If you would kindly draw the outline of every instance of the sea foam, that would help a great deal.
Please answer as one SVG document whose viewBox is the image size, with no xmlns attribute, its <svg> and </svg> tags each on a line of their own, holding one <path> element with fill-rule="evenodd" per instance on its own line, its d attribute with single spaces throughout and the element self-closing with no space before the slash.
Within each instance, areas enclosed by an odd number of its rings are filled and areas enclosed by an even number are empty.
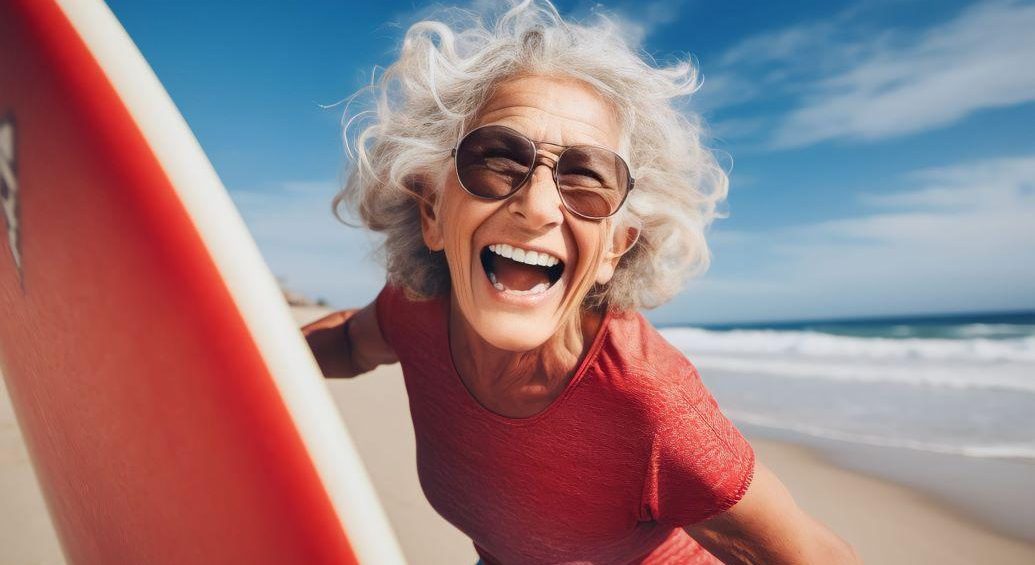
<svg viewBox="0 0 1035 565">
<path fill-rule="evenodd" d="M 981 338 L 971 339 L 889 338 L 840 336 L 807 331 L 746 330 L 714 331 L 692 328 L 667 328 L 662 331 L 664 336 L 702 370 L 715 370 L 796 379 L 819 379 L 839 381 L 900 383 L 914 386 L 945 387 L 957 389 L 1000 389 L 1035 393 L 1035 337 L 994 340 Z"/>
<path fill-rule="evenodd" d="M 1035 363 L 1035 337 L 1028 337 L 997 340 L 981 338 L 961 339 L 854 337 L 807 331 L 749 330 L 712 331 L 694 328 L 666 328 L 662 332 L 668 340 L 681 349 L 701 352 L 791 354 L 813 357 L 844 357 L 878 359 L 924 359 L 944 361 L 954 360 L 991 362 L 1004 361 Z"/>
<path fill-rule="evenodd" d="M 966 323 L 936 327 L 942 337 L 917 337 L 920 324 L 890 324 L 862 329 L 880 334 L 871 337 L 825 333 L 809 329 L 754 329 L 708 330 L 697 328 L 663 328 L 662 335 L 691 359 L 729 417 L 738 422 L 772 430 L 852 443 L 972 457 L 1035 460 L 1035 336 L 1024 327 L 1007 327 L 1003 324 Z M 991 335 L 1011 335 L 996 339 Z"/>
</svg>

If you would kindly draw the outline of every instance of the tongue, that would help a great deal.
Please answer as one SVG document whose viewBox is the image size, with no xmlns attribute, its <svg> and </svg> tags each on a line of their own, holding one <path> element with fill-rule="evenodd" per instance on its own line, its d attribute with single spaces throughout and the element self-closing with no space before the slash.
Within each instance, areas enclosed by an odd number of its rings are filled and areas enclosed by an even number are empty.
<svg viewBox="0 0 1035 565">
<path fill-rule="evenodd" d="M 541 283 L 549 284 L 549 279 L 544 268 L 525 264 L 501 257 L 497 257 L 492 269 L 498 282 L 508 289 L 521 291 L 530 289 Z"/>
</svg>

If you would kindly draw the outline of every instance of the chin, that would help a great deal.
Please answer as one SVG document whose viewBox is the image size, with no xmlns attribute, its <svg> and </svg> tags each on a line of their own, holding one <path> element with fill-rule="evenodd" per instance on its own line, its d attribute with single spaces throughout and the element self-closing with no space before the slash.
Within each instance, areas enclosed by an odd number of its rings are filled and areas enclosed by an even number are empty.
<svg viewBox="0 0 1035 565">
<path fill-rule="evenodd" d="M 539 348 L 552 338 L 558 329 L 555 320 L 546 321 L 537 319 L 538 317 L 521 314 L 494 313 L 490 315 L 483 313 L 476 318 L 471 328 L 485 341 L 494 347 L 502 350 L 514 352 L 525 352 Z"/>
</svg>

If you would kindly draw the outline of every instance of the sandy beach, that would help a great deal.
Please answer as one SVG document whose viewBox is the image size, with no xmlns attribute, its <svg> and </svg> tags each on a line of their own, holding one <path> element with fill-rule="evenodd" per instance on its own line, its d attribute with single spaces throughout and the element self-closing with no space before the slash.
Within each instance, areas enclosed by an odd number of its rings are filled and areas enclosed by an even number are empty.
<svg viewBox="0 0 1035 565">
<path fill-rule="evenodd" d="M 866 563 L 895 565 L 935 563 L 947 565 L 985 563 L 1008 564 L 1035 564 L 1035 545 L 997 532 L 957 506 L 949 505 L 917 489 L 841 469 L 811 450 L 792 444 L 758 438 L 747 432 L 760 458 L 785 482 L 801 506 L 855 546 Z M 469 540 L 438 516 L 424 500 L 416 475 L 414 440 L 400 368 L 394 364 L 350 381 L 328 381 L 329 388 L 345 420 L 409 561 L 416 564 L 471 564 L 477 559 Z M 56 564 L 64 561 L 32 471 L 5 388 L 0 386 L 0 514 L 0 565 Z M 320 316 L 324 310 L 313 308 L 293 308 L 297 323 L 301 324 Z"/>
</svg>

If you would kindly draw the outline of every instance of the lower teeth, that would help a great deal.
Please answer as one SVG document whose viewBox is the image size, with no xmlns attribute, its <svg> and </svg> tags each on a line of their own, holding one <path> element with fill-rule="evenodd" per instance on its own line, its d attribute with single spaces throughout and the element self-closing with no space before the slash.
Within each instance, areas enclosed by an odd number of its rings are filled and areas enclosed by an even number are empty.
<svg viewBox="0 0 1035 565">
<path fill-rule="evenodd" d="M 505 287 L 498 281 L 494 273 L 490 272 L 489 277 L 492 284 L 499 291 L 518 296 L 536 294 L 540 294 L 546 291 L 550 285 L 545 282 L 540 283 L 528 290 L 512 290 Z"/>
</svg>

